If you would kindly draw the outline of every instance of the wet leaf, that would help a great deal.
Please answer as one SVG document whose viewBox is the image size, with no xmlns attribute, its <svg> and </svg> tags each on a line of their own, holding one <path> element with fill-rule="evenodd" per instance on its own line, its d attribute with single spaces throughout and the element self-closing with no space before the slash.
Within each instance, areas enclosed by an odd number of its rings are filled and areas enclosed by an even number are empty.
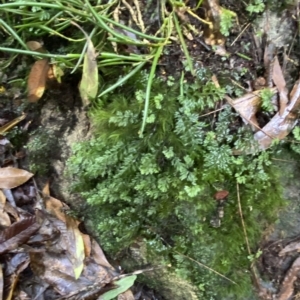
<svg viewBox="0 0 300 300">
<path fill-rule="evenodd" d="M 30 179 L 34 174 L 31 173 L 25 170 L 20 169 L 12 167 L 7 167 L 5 168 L 0 168 L 0 188 L 5 189 L 11 189 L 23 184 L 24 183 Z"/>
<path fill-rule="evenodd" d="M 65 214 L 63 211 L 67 206 L 65 205 L 59 200 L 52 197 L 48 197 L 45 201 L 45 205 L 48 212 L 55 216 L 60 220 L 66 224 L 66 232 L 62 233 L 64 235 L 65 241 L 67 245 L 67 250 L 69 254 L 69 257 L 73 265 L 73 269 L 76 280 L 80 275 L 83 269 L 83 263 L 85 256 L 84 246 L 84 242 L 80 231 L 78 227 L 79 222 L 73 218 Z M 43 191 L 47 192 L 45 187 Z"/>
<path fill-rule="evenodd" d="M 40 226 L 36 221 L 35 215 L 15 223 L 0 232 L 0 253 L 4 253 L 17 248 L 17 247 L 25 242 L 30 238 L 32 234 L 38 230 Z"/>
<path fill-rule="evenodd" d="M 85 279 L 79 279 L 75 280 L 73 276 L 71 276 L 72 272 L 72 265 L 67 256 L 62 253 L 56 253 L 49 251 L 45 252 L 35 253 L 30 253 L 30 258 L 32 271 L 40 278 L 49 284 L 53 287 L 62 295 L 64 295 L 83 288 L 93 283 Z"/>
<path fill-rule="evenodd" d="M 49 64 L 48 59 L 43 59 L 36 61 L 32 67 L 29 75 L 27 84 L 28 92 L 28 98 L 29 102 L 37 102 L 42 96 L 45 90 L 46 86 L 46 81 L 49 68 Z"/>
<path fill-rule="evenodd" d="M 137 277 L 136 275 L 134 275 L 126 277 L 114 282 L 118 287 L 116 289 L 109 291 L 101 296 L 100 297 L 99 299 L 102 300 L 108 300 L 113 299 L 130 288 L 134 283 Z"/>
<path fill-rule="evenodd" d="M 69 216 L 66 216 L 66 221 L 68 231 L 69 239 L 69 247 L 68 251 L 70 254 L 70 259 L 73 265 L 74 275 L 75 273 L 75 279 L 78 279 L 82 271 L 84 266 L 83 262 L 85 257 L 84 244 L 83 240 L 82 235 L 78 228 L 78 222 L 73 218 Z"/>
<path fill-rule="evenodd" d="M 70 22 L 74 25 L 80 29 L 83 33 L 87 41 L 87 49 L 84 58 L 82 78 L 79 87 L 80 94 L 83 102 L 84 106 L 86 106 L 91 102 L 89 101 L 96 98 L 98 90 L 98 70 L 96 58 L 96 54 L 94 46 L 90 38 L 87 34 L 79 25 L 74 22 Z"/>
</svg>

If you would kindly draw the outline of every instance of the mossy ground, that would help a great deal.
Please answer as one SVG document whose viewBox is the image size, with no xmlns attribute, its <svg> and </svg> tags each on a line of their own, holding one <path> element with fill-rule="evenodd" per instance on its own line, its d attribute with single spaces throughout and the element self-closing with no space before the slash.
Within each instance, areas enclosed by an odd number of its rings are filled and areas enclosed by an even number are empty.
<svg viewBox="0 0 300 300">
<path fill-rule="evenodd" d="M 125 249 L 138 240 L 143 240 L 148 249 L 148 253 L 159 264 L 172 264 L 174 272 L 197 286 L 199 299 L 224 299 L 232 294 L 236 300 L 254 294 L 251 281 L 250 266 L 257 249 L 257 244 L 267 226 L 276 219 L 276 214 L 283 204 L 282 193 L 277 170 L 272 161 L 272 150 L 246 156 L 234 156 L 230 150 L 235 147 L 247 148 L 252 142 L 251 133 L 245 128 L 236 126 L 237 117 L 230 107 L 225 105 L 223 110 L 215 117 L 211 115 L 205 118 L 200 117 L 205 110 L 212 107 L 221 100 L 224 93 L 223 89 L 215 87 L 210 80 L 210 73 L 202 72 L 194 82 L 156 79 L 153 86 L 146 129 L 142 139 L 138 135 L 143 106 L 143 100 L 147 73 L 141 73 L 116 92 L 108 96 L 92 109 L 91 116 L 94 126 L 94 139 L 74 146 L 74 154 L 69 161 L 70 171 L 74 174 L 80 173 L 75 186 L 76 191 L 80 191 L 92 207 L 91 212 L 95 227 L 101 239 L 101 245 L 112 257 L 116 258 L 121 249 Z M 229 196 L 224 209 L 225 215 L 219 228 L 212 227 L 209 222 L 216 212 L 216 203 L 212 196 L 217 190 L 229 190 Z M 252 255 L 248 254 L 237 198 L 240 198 L 247 236 Z M 202 263 L 232 280 L 235 284 L 198 265 L 195 261 Z"/>
</svg>

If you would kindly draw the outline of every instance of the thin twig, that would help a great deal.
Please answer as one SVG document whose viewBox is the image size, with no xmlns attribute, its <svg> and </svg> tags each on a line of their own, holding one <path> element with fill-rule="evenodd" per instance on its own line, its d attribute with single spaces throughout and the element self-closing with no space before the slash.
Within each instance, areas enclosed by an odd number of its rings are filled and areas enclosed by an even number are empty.
<svg viewBox="0 0 300 300">
<path fill-rule="evenodd" d="M 272 158 L 272 160 L 284 162 L 297 163 L 299 162 L 297 161 L 290 160 L 280 159 Z"/>
<path fill-rule="evenodd" d="M 210 115 L 211 114 L 213 114 L 226 108 L 224 107 L 221 108 L 216 110 L 215 110 L 205 114 L 199 116 L 199 118 Z"/>
<path fill-rule="evenodd" d="M 145 32 L 145 28 L 144 23 L 142 17 L 141 11 L 139 5 L 139 1 L 137 0 L 133 0 L 134 3 L 137 11 L 137 17 L 141 31 L 144 33 Z"/>
<path fill-rule="evenodd" d="M 248 23 L 245 27 L 236 38 L 232 43 L 230 46 L 233 46 L 235 43 L 240 37 L 244 32 L 251 24 L 252 23 Z"/>
<path fill-rule="evenodd" d="M 239 185 L 237 181 L 237 201 L 238 199 L 239 212 L 241 220 L 244 233 L 245 237 L 246 244 L 247 248 L 248 254 L 251 255 L 251 251 L 250 249 L 249 242 L 247 234 L 245 225 L 243 216 L 241 204 L 240 200 Z"/>
<path fill-rule="evenodd" d="M 197 261 L 192 258 L 181 253 L 177 251 L 173 250 L 176 253 L 196 263 L 202 267 L 203 267 L 212 272 L 229 281 L 234 284 L 238 284 L 237 283 L 230 279 L 224 275 L 223 275 L 217 271 L 203 264 L 198 261 Z"/>
</svg>

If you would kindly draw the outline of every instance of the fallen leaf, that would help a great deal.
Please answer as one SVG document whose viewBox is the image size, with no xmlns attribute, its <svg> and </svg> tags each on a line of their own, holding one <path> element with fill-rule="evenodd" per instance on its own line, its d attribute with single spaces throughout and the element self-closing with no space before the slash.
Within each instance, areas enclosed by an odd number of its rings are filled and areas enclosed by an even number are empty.
<svg viewBox="0 0 300 300">
<path fill-rule="evenodd" d="M 69 254 L 69 257 L 72 263 L 73 267 L 74 274 L 76 279 L 79 277 L 83 269 L 83 263 L 85 256 L 83 236 L 78 228 L 79 221 L 75 220 L 74 218 L 67 215 L 62 211 L 69 206 L 64 205 L 61 201 L 52 197 L 48 197 L 45 201 L 46 210 L 53 215 L 66 224 L 66 232 L 61 232 L 64 236 L 65 242 L 67 245 L 67 250 Z M 47 194 L 47 188 L 44 188 L 44 190 Z"/>
<path fill-rule="evenodd" d="M 50 197 L 50 192 L 49 181 L 47 181 L 47 182 L 43 188 L 42 192 L 45 197 Z"/>
<path fill-rule="evenodd" d="M 91 254 L 94 259 L 96 263 L 100 265 L 108 268 L 112 270 L 114 270 L 113 266 L 108 262 L 103 251 L 97 242 L 93 239 L 92 238 L 91 253 Z"/>
<path fill-rule="evenodd" d="M 84 106 L 90 105 L 90 101 L 96 98 L 98 90 L 98 70 L 96 58 L 96 54 L 95 49 L 92 42 L 90 38 L 84 30 L 79 25 L 74 22 L 70 22 L 74 25 L 80 29 L 83 33 L 87 41 L 87 49 L 84 58 L 82 77 L 79 87 L 80 95 L 82 99 Z"/>
<path fill-rule="evenodd" d="M 41 252 L 37 253 L 34 252 L 30 253 L 30 263 L 33 273 L 52 286 L 62 295 L 70 293 L 79 289 L 83 289 L 86 285 L 93 284 L 84 278 L 75 280 L 72 275 L 72 265 L 70 261 L 67 256 L 62 253 L 56 253 L 49 251 L 45 252 Z"/>
<path fill-rule="evenodd" d="M 5 210 L 6 198 L 2 190 L 0 190 L 0 225 L 4 227 L 7 227 L 11 225 L 11 222 L 9 216 Z"/>
<path fill-rule="evenodd" d="M 288 271 L 282 283 L 279 294 L 278 295 L 276 298 L 278 300 L 285 300 L 290 299 L 294 292 L 294 283 L 297 278 L 297 275 L 300 269 L 300 257 L 298 257 L 294 262 Z"/>
<path fill-rule="evenodd" d="M 135 300 L 135 298 L 131 290 L 129 289 L 123 293 L 119 294 L 118 296 L 118 300 Z"/>
<path fill-rule="evenodd" d="M 9 122 L 4 125 L 0 127 L 0 135 L 2 135 L 15 126 L 20 122 L 26 118 L 26 114 L 22 114 L 22 115 Z"/>
<path fill-rule="evenodd" d="M 276 57 L 275 55 L 273 67 L 273 71 L 272 78 L 278 90 L 279 94 L 280 103 L 280 107 L 279 114 L 281 115 L 283 114 L 285 110 L 289 100 L 288 97 L 288 91 L 286 87 L 286 83 L 283 75 L 282 70 L 279 63 L 277 55 Z"/>
<path fill-rule="evenodd" d="M 53 215 L 57 218 L 65 223 L 66 223 L 66 215 L 63 211 L 66 209 L 69 209 L 69 207 L 59 200 L 50 196 L 46 190 L 46 189 L 47 184 L 43 190 L 43 194 L 44 192 L 46 196 L 46 199 L 44 199 L 46 209 L 49 213 Z"/>
<path fill-rule="evenodd" d="M 45 49 L 43 48 L 43 44 L 39 42 L 35 41 L 29 41 L 27 42 L 26 43 L 27 47 L 32 51 L 43 52 L 45 52 Z"/>
<path fill-rule="evenodd" d="M 83 239 L 84 247 L 85 257 L 90 257 L 91 253 L 91 239 L 89 235 L 88 234 L 84 234 L 81 232 L 82 237 Z"/>
<path fill-rule="evenodd" d="M 28 92 L 28 98 L 29 102 L 37 102 L 42 96 L 45 90 L 46 86 L 46 81 L 49 68 L 49 64 L 48 59 L 43 59 L 36 61 L 32 67 L 29 75 L 27 84 Z"/>
<path fill-rule="evenodd" d="M 9 251 L 16 249 L 17 247 L 25 242 L 30 238 L 32 234 L 38 230 L 40 226 L 36 221 L 35 215 L 15 223 L 1 231 L 0 234 L 0 253 L 2 254 Z"/>
<path fill-rule="evenodd" d="M 73 218 L 69 216 L 66 216 L 66 220 L 68 237 L 67 243 L 69 247 L 68 248 L 68 252 L 70 255 L 70 259 L 72 263 L 73 269 L 75 275 L 75 279 L 78 279 L 82 271 L 84 266 L 83 262 L 85 258 L 84 244 L 82 235 L 78 228 L 78 221 Z"/>
<path fill-rule="evenodd" d="M 297 111 L 300 105 L 300 79 L 295 84 L 291 93 L 290 94 L 290 103 L 286 107 L 282 114 L 278 112 L 261 130 L 255 133 L 254 138 L 258 143 L 261 150 L 264 150 L 270 147 L 274 139 L 281 140 L 287 136 L 297 123 Z"/>
<path fill-rule="evenodd" d="M 297 242 L 293 242 L 284 247 L 279 253 L 279 254 L 277 255 L 282 256 L 286 254 L 289 252 L 296 251 L 296 250 L 299 251 L 300 249 L 300 243 L 298 240 Z"/>
<path fill-rule="evenodd" d="M 230 103 L 240 116 L 245 124 L 250 124 L 253 131 L 257 131 L 259 126 L 256 117 L 256 113 L 260 107 L 261 103 L 260 92 L 262 91 L 253 91 L 255 92 L 248 93 L 239 98 L 232 100 Z"/>
<path fill-rule="evenodd" d="M 102 300 L 108 300 L 113 299 L 119 295 L 119 294 L 123 293 L 131 287 L 134 283 L 137 277 L 136 275 L 134 275 L 126 277 L 114 282 L 112 282 L 118 286 L 118 287 L 110 291 L 109 291 L 101 296 L 100 297 L 99 299 Z"/>
<path fill-rule="evenodd" d="M 5 189 L 11 189 L 23 184 L 24 183 L 30 179 L 34 174 L 31 173 L 25 170 L 12 167 L 8 167 L 4 168 L 0 168 L 0 188 Z"/>
</svg>

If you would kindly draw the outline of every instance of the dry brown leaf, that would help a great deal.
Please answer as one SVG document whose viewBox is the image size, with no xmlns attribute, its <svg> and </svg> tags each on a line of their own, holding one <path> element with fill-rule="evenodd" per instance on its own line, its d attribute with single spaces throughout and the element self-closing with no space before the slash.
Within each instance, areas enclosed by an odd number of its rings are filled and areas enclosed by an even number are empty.
<svg viewBox="0 0 300 300">
<path fill-rule="evenodd" d="M 43 44 L 39 42 L 35 41 L 30 41 L 26 42 L 27 47 L 32 51 L 45 52 L 44 47 L 43 49 Z"/>
<path fill-rule="evenodd" d="M 268 124 L 263 127 L 261 131 L 256 132 L 254 136 L 255 140 L 259 143 L 259 149 L 264 150 L 271 146 L 273 140 L 276 139 L 281 140 L 287 136 L 294 127 L 297 122 L 297 114 L 296 112 L 300 105 L 300 80 L 298 80 L 294 86 L 292 92 L 290 93 L 290 97 L 291 101 L 286 107 L 282 114 L 278 113 L 272 118 Z"/>
<path fill-rule="evenodd" d="M 42 192 L 45 197 L 50 197 L 50 193 L 49 182 L 48 180 L 47 182 L 44 187 L 43 186 Z"/>
<path fill-rule="evenodd" d="M 295 250 L 299 251 L 300 249 L 300 243 L 298 240 L 297 242 L 293 242 L 284 247 L 279 253 L 279 256 L 282 256 L 288 253 L 288 252 L 297 251 Z"/>
<path fill-rule="evenodd" d="M 286 83 L 283 75 L 282 70 L 279 63 L 278 58 L 279 57 L 275 56 L 274 61 L 272 78 L 279 92 L 280 104 L 280 108 L 279 113 L 281 116 L 284 112 L 288 103 L 288 91 L 286 87 Z"/>
<path fill-rule="evenodd" d="M 91 239 L 89 235 L 81 233 L 84 245 L 85 256 L 88 257 L 91 255 Z"/>
<path fill-rule="evenodd" d="M 66 223 L 66 214 L 63 212 L 64 210 L 69 208 L 68 206 L 64 204 L 59 200 L 52 197 L 48 195 L 45 187 L 48 185 L 46 185 L 43 190 L 43 193 L 48 197 L 44 200 L 46 209 L 48 212 L 57 217 L 57 218 L 65 223 Z M 45 191 L 46 191 L 46 193 L 44 192 Z"/>
<path fill-rule="evenodd" d="M 245 124 L 249 124 L 249 122 L 251 126 L 253 131 L 257 131 L 258 125 L 258 123 L 256 117 L 256 113 L 258 110 L 261 104 L 260 93 L 262 91 L 256 91 L 249 93 L 239 98 L 232 100 L 230 103 L 240 116 Z"/>
<path fill-rule="evenodd" d="M 72 277 L 72 265 L 70 261 L 67 256 L 62 253 L 56 253 L 49 251 L 45 252 L 35 253 L 30 253 L 30 264 L 33 272 L 40 278 L 52 286 L 62 295 L 70 293 L 79 289 L 83 289 L 86 285 L 91 283 L 84 278 L 76 280 Z"/>
<path fill-rule="evenodd" d="M 48 59 L 42 59 L 35 62 L 31 69 L 28 79 L 27 88 L 28 86 L 28 98 L 29 102 L 35 102 L 39 100 L 42 96 L 45 90 L 46 86 L 46 81 L 49 68 L 49 64 Z"/>
<path fill-rule="evenodd" d="M 300 269 L 300 257 L 298 257 L 294 262 L 293 264 L 287 273 L 282 283 L 282 285 L 279 293 L 277 298 L 275 299 L 280 300 L 285 300 L 290 299 L 294 292 L 294 283 L 297 278 L 297 275 Z"/>
<path fill-rule="evenodd" d="M 128 290 L 118 295 L 118 300 L 135 300 L 135 298 L 131 290 L 129 288 Z"/>
<path fill-rule="evenodd" d="M 20 245 L 26 242 L 32 235 L 34 233 L 38 230 L 40 226 L 36 221 L 36 220 L 35 216 L 31 216 L 27 218 L 12 224 L 12 225 L 6 228 L 0 232 L 0 253 L 2 254 L 4 253 L 15 249 Z"/>
<path fill-rule="evenodd" d="M 75 276 L 75 280 L 76 278 L 77 280 L 82 272 L 84 266 L 83 262 L 85 258 L 85 250 L 83 238 L 81 233 L 79 229 L 78 228 L 78 221 L 70 216 L 66 215 L 66 221 L 68 236 L 67 242 L 68 246 L 68 253 L 70 254 L 69 259 L 71 260 Z"/>
<path fill-rule="evenodd" d="M 31 173 L 25 170 L 20 169 L 12 167 L 7 167 L 5 168 L 0 168 L 0 188 L 5 189 L 11 189 L 23 184 L 24 183 L 30 179 L 34 174 Z"/>
<path fill-rule="evenodd" d="M 11 225 L 10 217 L 9 216 L 5 210 L 6 198 L 1 189 L 0 191 L 0 225 L 4 227 L 7 227 Z"/>
<path fill-rule="evenodd" d="M 91 253 L 96 263 L 102 266 L 108 267 L 109 269 L 114 270 L 114 269 L 111 265 L 107 260 L 104 253 L 103 252 L 101 248 L 97 242 L 93 239 L 92 240 L 92 249 Z"/>
</svg>

